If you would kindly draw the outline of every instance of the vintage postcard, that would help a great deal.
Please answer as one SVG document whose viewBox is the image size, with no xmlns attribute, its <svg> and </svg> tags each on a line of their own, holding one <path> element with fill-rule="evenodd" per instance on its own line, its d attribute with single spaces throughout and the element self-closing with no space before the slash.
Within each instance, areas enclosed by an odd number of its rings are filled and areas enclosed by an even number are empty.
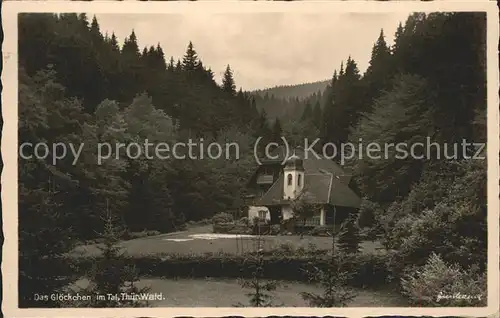
<svg viewBox="0 0 500 318">
<path fill-rule="evenodd" d="M 12 1 L 3 4 L 3 63 L 2 200 L 5 242 L 2 272 L 5 281 L 3 311 L 7 317 L 60 316 L 118 317 L 233 316 L 332 316 L 355 317 L 391 315 L 489 316 L 499 311 L 499 187 L 498 10 L 494 2 L 332 2 L 126 2 Z"/>
</svg>

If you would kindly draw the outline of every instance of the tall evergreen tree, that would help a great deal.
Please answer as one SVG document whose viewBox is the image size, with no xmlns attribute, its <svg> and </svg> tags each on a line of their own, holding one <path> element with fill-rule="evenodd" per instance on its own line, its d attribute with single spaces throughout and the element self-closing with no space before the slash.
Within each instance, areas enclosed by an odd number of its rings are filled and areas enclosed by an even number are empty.
<svg viewBox="0 0 500 318">
<path fill-rule="evenodd" d="M 194 48 L 193 43 L 190 41 L 187 48 L 186 52 L 183 58 L 182 63 L 183 70 L 188 71 L 193 71 L 198 69 L 200 63 L 198 57 L 197 53 Z"/>
<path fill-rule="evenodd" d="M 302 115 L 301 120 L 305 121 L 306 120 L 311 120 L 313 116 L 313 111 L 310 103 L 308 102 L 306 102 L 304 110 Z"/>
<path fill-rule="evenodd" d="M 364 75 L 363 79 L 366 96 L 366 102 L 368 105 L 372 105 L 375 99 L 378 98 L 383 91 L 389 89 L 395 70 L 390 49 L 386 43 L 383 30 L 381 30 L 379 37 L 373 47 L 371 57 L 368 68 Z"/>
<path fill-rule="evenodd" d="M 322 111 L 319 99 L 318 101 L 316 101 L 314 108 L 312 112 L 312 121 L 315 126 L 319 129 L 321 127 L 322 119 Z"/>
<path fill-rule="evenodd" d="M 233 76 L 233 72 L 228 64 L 224 73 L 222 81 L 222 90 L 232 95 L 236 94 L 236 87 L 235 82 Z"/>
<path fill-rule="evenodd" d="M 92 268 L 89 274 L 90 283 L 88 287 L 82 289 L 77 293 L 90 296 L 90 301 L 77 301 L 79 307 L 105 308 L 122 307 L 148 307 L 148 300 L 129 298 L 131 299 L 122 299 L 120 295 L 125 294 L 130 296 L 144 294 L 151 289 L 147 287 L 139 288 L 134 284 L 138 281 L 138 270 L 133 266 L 125 264 L 123 257 L 123 253 L 118 245 L 123 233 L 111 211 L 107 211 L 103 218 L 105 222 L 104 230 L 101 235 L 103 239 L 103 245 L 98 247 L 103 255 L 92 264 Z M 99 298 L 94 295 L 116 295 L 116 297 L 107 297 Z M 75 303 L 70 305 L 75 306 Z"/>
<path fill-rule="evenodd" d="M 282 128 L 280 120 L 277 118 L 276 118 L 273 125 L 272 130 L 272 141 L 279 141 L 282 136 L 283 131 Z"/>
<path fill-rule="evenodd" d="M 339 236 L 339 240 L 338 241 L 340 250 L 348 254 L 356 254 L 360 252 L 360 246 L 361 240 L 359 232 L 359 228 L 357 223 L 358 215 L 357 213 L 352 213 L 346 220 L 342 231 Z"/>
</svg>

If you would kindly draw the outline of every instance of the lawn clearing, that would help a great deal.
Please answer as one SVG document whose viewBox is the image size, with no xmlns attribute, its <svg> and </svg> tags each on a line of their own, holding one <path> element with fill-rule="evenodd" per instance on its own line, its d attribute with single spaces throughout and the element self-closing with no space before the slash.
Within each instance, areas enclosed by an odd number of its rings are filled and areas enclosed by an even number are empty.
<svg viewBox="0 0 500 318">
<path fill-rule="evenodd" d="M 125 241 L 120 244 L 126 253 L 131 256 L 152 255 L 165 253 L 190 254 L 218 253 L 221 252 L 235 254 L 257 250 L 257 243 L 256 236 L 246 235 L 239 235 L 213 234 L 211 226 L 204 226 L 187 230 L 187 231 L 147 237 Z M 294 249 L 302 248 L 309 249 L 310 244 L 314 245 L 318 249 L 331 249 L 331 238 L 327 237 L 321 237 L 305 236 L 301 239 L 298 235 L 285 236 L 262 236 L 261 248 L 264 250 L 272 250 L 286 244 L 290 246 Z M 98 255 L 99 251 L 95 245 L 87 245 L 76 247 L 75 252 L 81 255 Z M 366 241 L 361 244 L 362 252 L 371 253 L 379 251 L 382 247 L 379 242 Z"/>
</svg>

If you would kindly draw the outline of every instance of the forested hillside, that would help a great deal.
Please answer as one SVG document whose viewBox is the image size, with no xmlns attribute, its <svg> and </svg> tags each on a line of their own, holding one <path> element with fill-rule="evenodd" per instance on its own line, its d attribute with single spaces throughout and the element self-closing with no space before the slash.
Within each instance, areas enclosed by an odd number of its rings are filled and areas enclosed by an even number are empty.
<svg viewBox="0 0 500 318">
<path fill-rule="evenodd" d="M 282 85 L 269 88 L 265 89 L 256 90 L 251 93 L 264 97 L 265 95 L 272 96 L 283 99 L 294 98 L 303 99 L 308 97 L 313 94 L 319 92 L 317 91 L 323 92 L 329 83 L 329 80 L 326 80 L 309 83 L 300 84 L 292 85 Z"/>
<path fill-rule="evenodd" d="M 50 294 L 61 282 L 51 268 L 41 271 L 37 264 L 43 256 L 58 257 L 69 251 L 76 242 L 98 237 L 104 226 L 103 215 L 110 211 L 119 217 L 126 231 L 154 230 L 168 232 L 181 228 L 186 221 L 210 218 L 217 212 L 241 210 L 247 180 L 255 165 L 252 149 L 256 137 L 265 136 L 268 141 L 283 135 L 299 146 L 304 138 L 321 138 L 319 146 L 330 141 L 338 146 L 345 142 L 387 144 L 425 142 L 427 138 L 442 145 L 456 143 L 486 141 L 486 78 L 485 15 L 481 13 L 415 13 L 398 27 L 393 47 L 387 46 L 382 32 L 374 46 L 366 74 L 360 73 L 354 60 L 349 57 L 335 71 L 324 91 L 314 88 L 316 93 L 287 99 L 236 91 L 231 66 L 227 67 L 222 85 L 215 83 L 213 72 L 196 53 L 196 43 L 187 43 L 185 56 L 169 58 L 169 51 L 159 45 L 139 49 L 133 30 L 121 47 L 113 34 L 101 34 L 98 21 L 83 14 L 20 14 L 19 19 L 19 143 L 33 142 L 85 144 L 80 158 L 75 165 L 71 155 L 52 166 L 52 156 L 44 160 L 28 159 L 19 161 L 19 182 L 20 288 Z M 392 150 L 388 159 L 356 158 L 345 162 L 354 172 L 354 179 L 365 198 L 359 221 L 383 236 L 385 245 L 396 252 L 396 262 L 390 265 L 396 276 L 408 267 L 421 265 L 433 251 L 440 253 L 446 261 L 466 267 L 475 264 L 484 269 L 486 258 L 486 160 L 465 160 L 461 150 L 454 160 L 443 159 L 441 148 L 441 158 L 413 159 L 396 159 Z M 95 151 L 97 143 L 187 142 L 188 138 L 203 138 L 206 142 L 238 142 L 241 158 L 191 160 L 132 158 L 123 151 L 98 165 Z M 476 150 L 471 145 L 467 150 L 472 154 Z"/>
<path fill-rule="evenodd" d="M 270 120 L 274 120 L 277 118 L 282 120 L 296 120 L 300 118 L 306 107 L 310 107 L 311 104 L 315 105 L 317 101 L 321 101 L 322 95 L 325 90 L 330 83 L 329 80 L 293 85 L 283 85 L 270 88 L 253 91 L 251 93 L 256 103 L 257 109 L 265 112 Z"/>
</svg>

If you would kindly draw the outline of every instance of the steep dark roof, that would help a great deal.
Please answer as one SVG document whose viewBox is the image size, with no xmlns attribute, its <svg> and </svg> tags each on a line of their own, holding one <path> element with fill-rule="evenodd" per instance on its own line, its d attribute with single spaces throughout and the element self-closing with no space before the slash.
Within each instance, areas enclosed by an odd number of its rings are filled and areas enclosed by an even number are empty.
<svg viewBox="0 0 500 318">
<path fill-rule="evenodd" d="M 303 160 L 303 165 L 306 173 L 322 173 L 327 172 L 338 176 L 345 175 L 344 171 L 338 164 L 331 160 L 327 158 L 321 157 L 317 158 L 314 153 L 310 151 L 306 151 L 302 148 L 296 148 L 288 153 L 288 157 L 294 154 Z M 287 154 L 285 148 L 281 147 L 274 149 L 270 152 L 270 157 L 274 158 L 276 156 L 280 162 L 286 160 Z"/>
<path fill-rule="evenodd" d="M 328 204 L 347 207 L 359 208 L 361 200 L 351 189 L 336 176 L 334 174 L 326 173 L 306 173 L 304 175 L 304 188 L 307 194 L 308 202 L 320 204 Z M 256 203 L 257 205 L 268 206 L 283 204 L 289 202 L 283 198 L 284 175 L 282 173 L 275 183 L 271 187 Z"/>
</svg>

